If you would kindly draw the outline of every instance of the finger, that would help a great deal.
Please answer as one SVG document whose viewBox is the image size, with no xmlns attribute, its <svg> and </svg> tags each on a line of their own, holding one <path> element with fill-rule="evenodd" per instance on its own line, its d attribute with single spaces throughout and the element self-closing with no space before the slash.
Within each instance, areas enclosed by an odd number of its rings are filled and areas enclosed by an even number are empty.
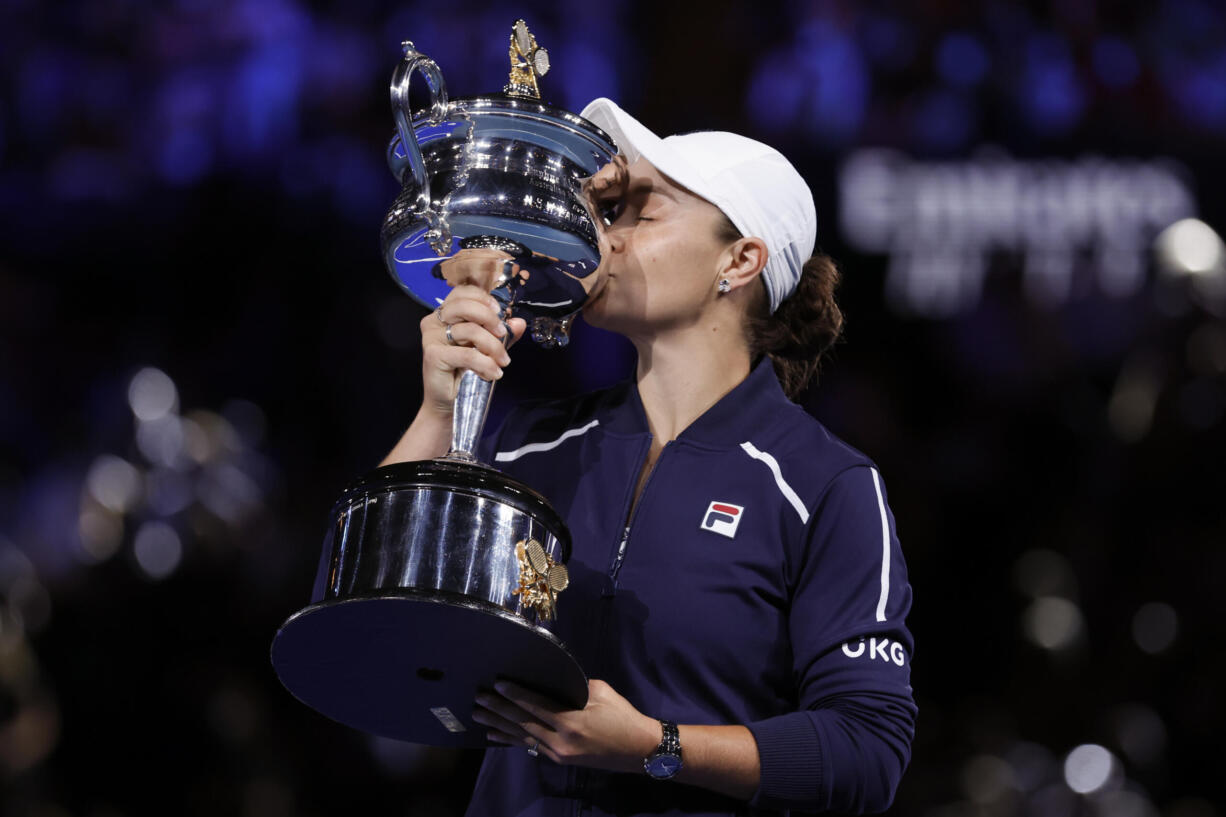
<svg viewBox="0 0 1226 817">
<path fill-rule="evenodd" d="M 625 187 L 628 181 L 628 161 L 623 153 L 615 155 L 612 161 L 607 165 L 608 171 L 606 178 L 607 182 L 605 189 L 616 189 L 620 191 Z"/>
<path fill-rule="evenodd" d="M 527 733 L 531 733 L 533 725 L 542 726 L 535 717 L 512 701 L 501 695 L 491 692 L 482 692 L 476 696 L 475 703 L 479 706 L 484 708 L 504 721 L 511 724 Z"/>
<path fill-rule="evenodd" d="M 582 188 L 587 195 L 594 197 L 600 197 L 611 189 L 619 187 L 623 184 L 627 166 L 624 157 L 619 154 L 603 167 L 594 175 L 586 180 Z"/>
<path fill-rule="evenodd" d="M 527 330 L 527 321 L 522 318 L 511 318 L 505 323 L 511 334 L 511 341 L 506 345 L 509 347 L 513 345 L 523 337 Z"/>
<path fill-rule="evenodd" d="M 451 374 L 459 370 L 470 369 L 486 380 L 499 380 L 503 375 L 503 370 L 494 360 L 477 349 L 467 346 L 452 346 L 445 343 L 433 343 L 423 347 L 423 363 L 427 368 Z"/>
<path fill-rule="evenodd" d="M 505 717 L 486 706 L 478 704 L 473 708 L 472 720 L 487 727 L 491 733 L 498 733 L 508 738 L 508 742 L 515 742 L 524 741 L 529 743 L 540 738 L 529 733 L 525 726 Z"/>
<path fill-rule="evenodd" d="M 445 301 L 438 311 L 434 322 L 440 330 L 446 325 L 452 325 L 466 321 L 481 325 L 496 336 L 501 336 L 501 324 L 500 311 L 496 301 L 488 293 L 476 298 L 468 297 Z M 428 321 L 423 323 L 423 329 L 431 328 Z"/>
<path fill-rule="evenodd" d="M 496 347 L 505 352 L 504 342 L 507 336 L 507 329 L 502 322 L 495 319 L 486 320 L 481 322 L 461 319 L 444 324 L 437 321 L 431 326 L 429 321 L 423 321 L 421 328 L 423 346 L 431 344 L 462 345 L 480 346 L 489 354 L 498 359 L 504 356 L 496 351 Z M 488 343 L 478 339 L 483 337 L 488 338 Z"/>
<path fill-rule="evenodd" d="M 627 174 L 628 170 L 628 160 L 625 154 L 619 153 L 614 155 L 610 162 L 605 165 L 597 175 L 596 178 L 601 184 L 608 186 L 616 185 L 622 182 Z"/>
<path fill-rule="evenodd" d="M 510 363 L 510 357 L 504 345 L 502 337 L 496 337 L 483 327 L 471 322 L 463 322 L 451 325 L 451 345 L 472 347 L 494 360 L 500 367 L 504 367 Z M 446 328 L 443 333 L 446 338 Z"/>
<path fill-rule="evenodd" d="M 520 709 L 554 730 L 557 726 L 558 714 L 567 709 L 552 699 L 531 691 L 509 681 L 497 681 L 494 686 L 498 693 L 503 696 Z"/>
</svg>

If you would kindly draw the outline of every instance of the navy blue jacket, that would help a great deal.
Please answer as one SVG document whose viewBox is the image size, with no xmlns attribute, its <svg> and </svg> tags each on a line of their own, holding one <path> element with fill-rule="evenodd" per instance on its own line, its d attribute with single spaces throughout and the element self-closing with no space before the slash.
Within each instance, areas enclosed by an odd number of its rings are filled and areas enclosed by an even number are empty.
<svg viewBox="0 0 1226 817">
<path fill-rule="evenodd" d="M 916 711 L 909 683 L 912 640 L 904 622 L 912 597 L 882 480 L 870 459 L 843 443 L 784 395 L 767 360 L 664 448 L 631 517 L 632 494 L 652 440 L 634 382 L 570 399 L 516 408 L 487 444 L 482 458 L 543 493 L 568 523 L 574 539 L 569 588 L 560 595 L 555 629 L 592 678 L 604 679 L 644 714 L 685 724 L 744 724 L 756 738 L 761 764 L 760 788 L 749 804 L 678 783 L 560 765 L 516 747 L 487 750 L 468 813 L 471 817 L 609 815 L 775 814 L 786 811 L 880 811 L 888 806 L 909 759 Z"/>
</svg>

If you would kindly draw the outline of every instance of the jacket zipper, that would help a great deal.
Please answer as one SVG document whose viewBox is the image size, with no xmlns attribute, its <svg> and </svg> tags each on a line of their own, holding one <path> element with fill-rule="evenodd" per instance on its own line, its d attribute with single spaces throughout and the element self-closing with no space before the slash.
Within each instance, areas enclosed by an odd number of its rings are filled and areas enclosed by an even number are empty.
<svg viewBox="0 0 1226 817">
<path fill-rule="evenodd" d="M 630 532 L 630 526 L 628 523 L 624 529 L 613 563 L 610 568 L 609 573 L 610 584 L 606 592 L 611 595 L 616 590 L 618 575 L 624 560 L 627 545 Z"/>
<path fill-rule="evenodd" d="M 633 503 L 633 510 L 627 509 L 625 526 L 620 539 L 617 550 L 609 569 L 605 586 L 602 596 L 607 598 L 615 594 L 618 581 L 618 577 L 624 561 L 631 529 L 647 492 L 667 448 L 670 443 L 666 443 L 661 451 L 660 455 L 643 485 L 636 502 L 633 493 L 630 498 L 630 503 Z M 648 451 L 644 451 L 639 460 L 639 471 L 640 473 Z M 635 476 L 637 488 L 638 472 Z"/>
<path fill-rule="evenodd" d="M 623 516 L 626 521 L 617 549 L 610 567 L 601 593 L 602 599 L 611 599 L 616 591 L 618 575 L 624 561 L 631 528 L 639 507 L 650 483 L 659 464 L 658 459 L 656 464 L 644 485 L 636 504 L 634 494 L 630 494 Z M 591 795 L 591 770 L 584 768 L 578 768 L 575 782 L 579 795 L 576 799 L 574 815 L 580 817 L 590 809 L 589 799 Z M 606 604 L 602 604 L 594 645 L 598 648 L 605 635 L 609 622 L 609 611 Z M 637 480 L 650 449 L 650 438 L 646 446 L 640 449 L 637 468 L 634 473 L 635 484 L 637 488 Z M 633 503 L 633 511 L 629 506 Z"/>
</svg>

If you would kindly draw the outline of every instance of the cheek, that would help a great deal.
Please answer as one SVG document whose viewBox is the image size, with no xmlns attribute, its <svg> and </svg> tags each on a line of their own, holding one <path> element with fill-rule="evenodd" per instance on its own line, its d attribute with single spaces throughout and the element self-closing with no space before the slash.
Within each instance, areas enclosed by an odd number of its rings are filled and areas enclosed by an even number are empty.
<svg viewBox="0 0 1226 817">
<path fill-rule="evenodd" d="M 675 233 L 637 248 L 637 265 L 642 271 L 643 286 L 654 295 L 689 298 L 704 288 L 715 263 L 710 245 L 685 234 L 679 236 Z"/>
</svg>

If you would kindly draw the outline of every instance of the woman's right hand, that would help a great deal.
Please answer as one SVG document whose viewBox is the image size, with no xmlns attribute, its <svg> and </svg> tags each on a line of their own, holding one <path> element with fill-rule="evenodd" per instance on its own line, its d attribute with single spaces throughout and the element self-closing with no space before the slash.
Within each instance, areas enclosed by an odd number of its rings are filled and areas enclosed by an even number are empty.
<svg viewBox="0 0 1226 817">
<path fill-rule="evenodd" d="M 453 288 L 441 305 L 421 320 L 423 359 L 423 409 L 439 417 L 451 418 L 461 373 L 469 368 L 486 380 L 500 380 L 503 368 L 511 362 L 506 348 L 521 337 L 526 328 L 526 321 L 513 317 L 504 325 L 500 319 L 498 303 L 489 292 L 508 255 L 494 250 L 465 250 L 443 263 L 444 275 Z"/>
</svg>

